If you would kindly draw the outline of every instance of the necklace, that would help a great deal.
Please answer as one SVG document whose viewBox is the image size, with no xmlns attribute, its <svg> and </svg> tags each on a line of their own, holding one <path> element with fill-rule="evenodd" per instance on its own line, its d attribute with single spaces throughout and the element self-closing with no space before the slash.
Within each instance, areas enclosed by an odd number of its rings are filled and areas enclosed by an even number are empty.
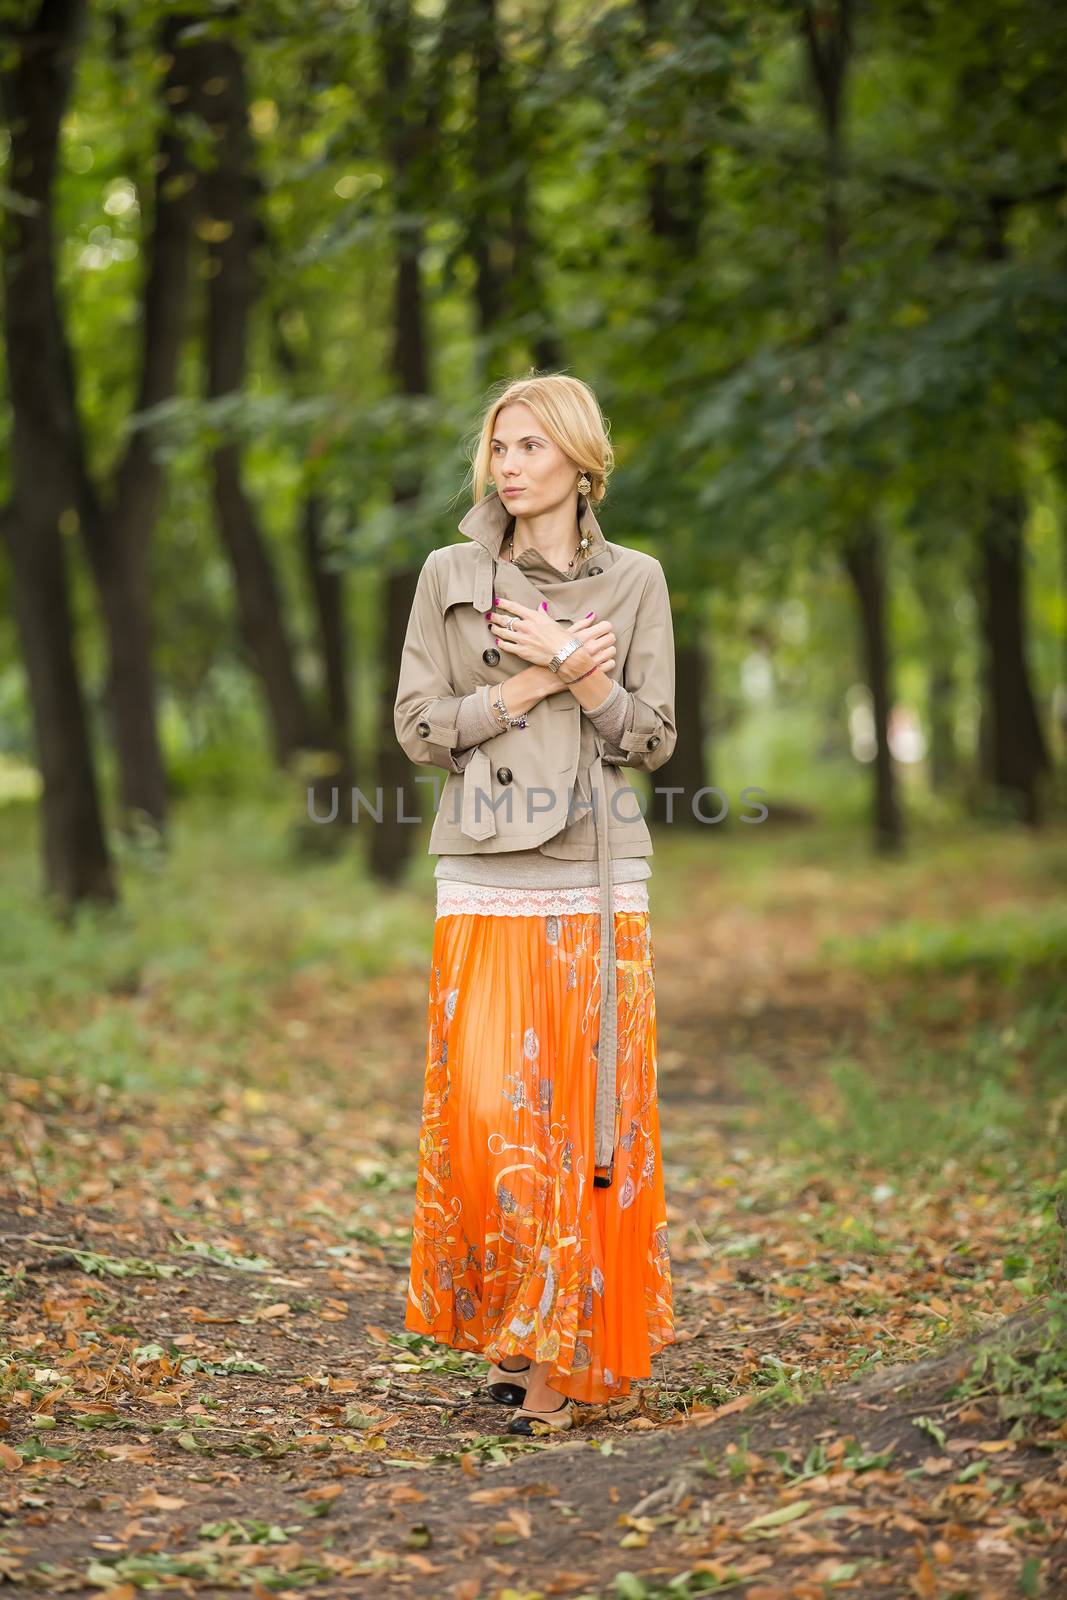
<svg viewBox="0 0 1067 1600">
<path fill-rule="evenodd" d="M 567 565 L 568 570 L 572 569 L 576 561 L 589 549 L 590 541 L 586 534 L 581 533 L 575 551 Z M 514 562 L 514 542 L 513 538 L 514 528 L 513 525 L 506 534 L 504 543 L 507 549 L 507 560 Z"/>
</svg>

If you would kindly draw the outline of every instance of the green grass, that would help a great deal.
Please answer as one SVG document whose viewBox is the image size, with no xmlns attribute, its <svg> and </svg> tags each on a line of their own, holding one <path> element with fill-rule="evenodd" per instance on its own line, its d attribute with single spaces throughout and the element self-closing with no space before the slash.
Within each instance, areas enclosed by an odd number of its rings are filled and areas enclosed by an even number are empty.
<svg viewBox="0 0 1067 1600">
<path fill-rule="evenodd" d="M 1042 970 L 1059 983 L 1067 983 L 1067 898 L 1044 906 L 1022 903 L 959 923 L 935 923 L 919 918 L 904 919 L 873 934 L 823 940 L 819 955 L 830 962 L 843 959 L 873 976 L 904 974 L 920 977 L 954 975 L 970 971 L 989 981 L 1012 984 L 1025 974 Z"/>
<path fill-rule="evenodd" d="M 774 924 L 778 912 L 828 917 L 829 930 L 811 946 L 814 966 L 849 969 L 885 984 L 892 997 L 873 1021 L 881 1032 L 884 1069 L 875 1074 L 829 1039 L 814 1081 L 819 1103 L 754 1058 L 745 1070 L 745 1092 L 760 1101 L 762 1132 L 781 1139 L 795 1157 L 897 1166 L 953 1160 L 1014 1171 L 1029 1145 L 1062 1125 L 1060 986 L 1067 956 L 1067 843 L 1061 831 L 994 830 L 987 824 L 915 827 L 905 858 L 886 863 L 872 854 L 867 825 L 836 816 L 826 825 L 773 832 L 768 827 L 657 831 L 652 890 L 656 923 L 691 918 L 724 905 Z M 0 808 L 0 958 L 7 980 L 0 995 L 0 1067 L 32 1074 L 58 1073 L 146 1092 L 197 1082 L 221 1063 L 238 1077 L 253 1070 L 257 1036 L 281 990 L 305 976 L 345 991 L 387 970 L 425 968 L 432 936 L 433 859 L 427 855 L 428 828 L 413 831 L 413 855 L 405 888 L 385 888 L 367 876 L 358 837 L 336 858 L 296 849 L 292 790 L 261 782 L 256 796 L 200 796 L 177 804 L 169 853 L 121 846 L 122 903 L 112 911 L 84 909 L 69 928 L 58 924 L 40 899 L 35 815 L 25 801 Z M 997 1019 L 976 1015 L 968 984 L 1011 992 Z"/>
<path fill-rule="evenodd" d="M 348 985 L 398 966 L 419 964 L 428 954 L 433 925 L 427 918 L 432 860 L 420 857 L 412 876 L 416 887 L 387 890 L 369 880 L 355 847 L 333 859 L 311 858 L 294 851 L 290 802 L 283 798 L 259 802 L 200 800 L 178 806 L 169 853 L 122 851 L 122 902 L 113 909 L 84 907 L 68 927 L 60 925 L 40 899 L 34 822 L 24 807 L 0 812 L 3 843 L 0 892 L 9 911 L 0 923 L 0 963 L 7 979 L 0 993 L 0 1067 L 30 1074 L 65 1073 L 138 1092 L 181 1087 L 201 1075 L 185 1052 L 189 1044 L 208 1043 L 236 1074 L 250 1066 L 256 1030 L 279 987 L 309 971 Z"/>
<path fill-rule="evenodd" d="M 923 1042 L 903 1026 L 887 1040 L 884 1068 L 830 1051 L 817 1081 L 790 1088 L 775 1069 L 754 1058 L 746 1064 L 746 1089 L 761 1108 L 761 1130 L 786 1156 L 806 1159 L 811 1166 L 915 1177 L 940 1174 L 949 1162 L 969 1183 L 1044 1168 L 1062 1142 L 1067 1100 L 1064 1090 L 1062 1018 L 1053 993 L 1021 1010 L 1005 1028 L 979 1021 L 946 1048 Z"/>
</svg>

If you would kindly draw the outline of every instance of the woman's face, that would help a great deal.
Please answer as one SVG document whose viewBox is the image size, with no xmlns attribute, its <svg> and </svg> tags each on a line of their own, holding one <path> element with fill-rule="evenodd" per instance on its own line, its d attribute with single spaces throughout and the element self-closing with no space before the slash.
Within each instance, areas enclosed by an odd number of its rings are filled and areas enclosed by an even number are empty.
<svg viewBox="0 0 1067 1600">
<path fill-rule="evenodd" d="M 537 515 L 571 502 L 576 504 L 579 469 L 574 461 L 552 441 L 527 404 L 515 401 L 503 406 L 497 414 L 491 442 L 491 474 L 503 504 L 517 516 Z"/>
</svg>

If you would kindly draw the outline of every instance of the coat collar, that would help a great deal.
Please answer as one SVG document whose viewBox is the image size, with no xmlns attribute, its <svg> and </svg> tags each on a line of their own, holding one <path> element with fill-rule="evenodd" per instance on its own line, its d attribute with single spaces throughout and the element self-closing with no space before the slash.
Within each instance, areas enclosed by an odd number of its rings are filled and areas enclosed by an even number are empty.
<svg viewBox="0 0 1067 1600">
<path fill-rule="evenodd" d="M 529 575 L 548 575 L 566 581 L 581 574 L 585 564 L 597 560 L 602 567 L 608 565 L 608 544 L 586 496 L 578 495 L 578 529 L 590 539 L 589 548 L 569 575 L 551 566 L 536 549 L 521 551 L 514 564 Z M 460 531 L 487 551 L 493 559 L 498 558 L 503 539 L 512 516 L 495 488 L 467 512 L 458 525 Z"/>
</svg>

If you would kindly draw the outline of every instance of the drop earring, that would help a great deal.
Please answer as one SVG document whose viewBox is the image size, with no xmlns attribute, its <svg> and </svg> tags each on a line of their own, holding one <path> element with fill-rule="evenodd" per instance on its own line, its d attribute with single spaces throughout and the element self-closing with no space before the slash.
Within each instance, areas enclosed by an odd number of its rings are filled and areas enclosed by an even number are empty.
<svg viewBox="0 0 1067 1600">
<path fill-rule="evenodd" d="M 579 526 L 579 540 L 577 549 L 568 564 L 568 569 L 572 569 L 577 561 L 584 558 L 590 547 L 591 542 L 588 535 Z M 587 473 L 583 470 L 578 480 L 577 487 L 579 492 L 588 496 L 592 485 Z"/>
</svg>

